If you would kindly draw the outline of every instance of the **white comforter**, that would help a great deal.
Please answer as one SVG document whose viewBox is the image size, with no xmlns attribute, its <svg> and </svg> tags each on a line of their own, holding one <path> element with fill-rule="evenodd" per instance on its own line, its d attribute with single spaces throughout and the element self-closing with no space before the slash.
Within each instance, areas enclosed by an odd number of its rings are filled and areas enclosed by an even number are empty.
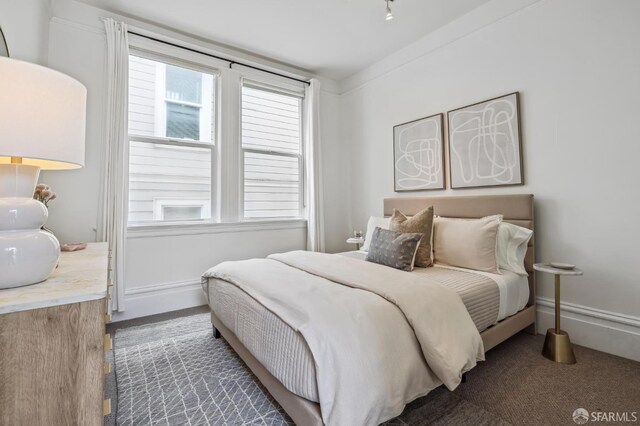
<svg viewBox="0 0 640 426">
<path fill-rule="evenodd" d="M 444 383 L 451 390 L 460 383 L 462 373 L 471 369 L 484 355 L 482 340 L 459 296 L 453 291 L 438 284 L 399 270 L 338 255 L 296 251 L 260 259 L 222 263 L 206 272 L 204 276 L 228 281 L 249 294 L 305 338 L 315 361 L 319 400 L 324 424 L 329 425 L 374 425 L 399 415 L 407 403 Z"/>
</svg>

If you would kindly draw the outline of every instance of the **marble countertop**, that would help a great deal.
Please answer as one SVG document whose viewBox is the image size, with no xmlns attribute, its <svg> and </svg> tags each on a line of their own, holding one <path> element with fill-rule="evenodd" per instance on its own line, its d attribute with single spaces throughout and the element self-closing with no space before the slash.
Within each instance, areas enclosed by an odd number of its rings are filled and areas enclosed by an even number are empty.
<svg viewBox="0 0 640 426">
<path fill-rule="evenodd" d="M 90 243 L 85 250 L 73 252 L 62 252 L 58 266 L 46 281 L 32 285 L 10 289 L 0 290 L 0 314 L 15 312 L 81 302 L 100 299 L 107 297 L 107 274 L 108 252 L 107 243 Z"/>
</svg>

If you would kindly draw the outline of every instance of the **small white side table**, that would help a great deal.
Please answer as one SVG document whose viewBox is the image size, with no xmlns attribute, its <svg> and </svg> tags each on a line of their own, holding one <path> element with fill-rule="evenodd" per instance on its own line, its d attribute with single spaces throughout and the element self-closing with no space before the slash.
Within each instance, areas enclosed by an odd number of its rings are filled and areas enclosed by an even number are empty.
<svg viewBox="0 0 640 426">
<path fill-rule="evenodd" d="M 359 250 L 361 245 L 364 243 L 364 238 L 360 237 L 359 238 L 353 237 L 346 239 L 347 244 L 348 243 L 351 244 L 356 244 L 356 249 Z"/>
<path fill-rule="evenodd" d="M 578 276 L 583 275 L 582 271 L 576 268 L 570 269 L 562 269 L 553 267 L 548 263 L 539 263 L 534 265 L 534 270 L 541 272 L 555 274 L 555 328 L 548 328 L 542 353 L 547 358 L 558 363 L 571 364 L 575 364 L 576 361 L 571 344 L 568 333 L 560 328 L 560 275 L 573 276 Z"/>
</svg>

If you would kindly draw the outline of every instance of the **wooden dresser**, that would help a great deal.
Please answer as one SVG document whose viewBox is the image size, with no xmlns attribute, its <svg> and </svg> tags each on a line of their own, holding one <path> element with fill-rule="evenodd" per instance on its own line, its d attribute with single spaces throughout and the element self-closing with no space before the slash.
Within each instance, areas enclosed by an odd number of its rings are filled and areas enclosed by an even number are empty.
<svg viewBox="0 0 640 426">
<path fill-rule="evenodd" d="M 103 398 L 104 375 L 112 366 L 105 364 L 104 351 L 111 348 L 111 338 L 105 334 L 105 322 L 110 320 L 106 312 L 109 295 L 107 276 L 108 253 L 106 243 L 91 243 L 83 251 L 62 253 L 58 267 L 46 282 L 14 289 L 0 290 L 0 426 L 32 425 L 103 425 L 103 416 L 110 413 L 110 401 Z"/>
</svg>

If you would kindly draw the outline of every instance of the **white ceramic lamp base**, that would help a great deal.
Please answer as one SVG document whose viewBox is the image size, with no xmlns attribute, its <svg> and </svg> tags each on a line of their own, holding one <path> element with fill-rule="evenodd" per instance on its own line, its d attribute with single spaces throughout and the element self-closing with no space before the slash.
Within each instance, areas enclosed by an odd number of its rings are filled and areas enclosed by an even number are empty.
<svg viewBox="0 0 640 426">
<path fill-rule="evenodd" d="M 19 164 L 0 164 L 0 289 L 23 286 L 40 282 L 46 280 L 56 266 L 60 255 L 60 245 L 55 236 L 40 229 L 45 223 L 48 215 L 46 207 L 40 202 L 32 198 L 39 173 L 39 167 Z"/>
</svg>

